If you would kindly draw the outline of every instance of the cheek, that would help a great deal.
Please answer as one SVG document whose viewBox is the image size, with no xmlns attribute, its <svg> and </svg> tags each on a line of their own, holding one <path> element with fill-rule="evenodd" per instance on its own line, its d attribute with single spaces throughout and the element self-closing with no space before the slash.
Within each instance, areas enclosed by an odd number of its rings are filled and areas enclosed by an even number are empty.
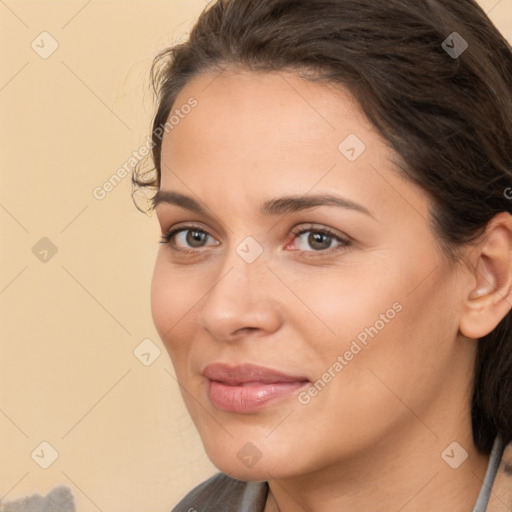
<svg viewBox="0 0 512 512">
<path fill-rule="evenodd" d="M 382 330 L 399 315 L 396 309 L 402 309 L 400 304 L 404 297 L 392 268 L 384 269 L 376 266 L 355 265 L 336 269 L 327 269 L 321 272 L 316 268 L 314 279 L 309 275 L 295 276 L 291 273 L 283 276 L 283 280 L 289 284 L 295 296 L 289 294 L 287 311 L 293 316 L 293 323 L 302 325 L 303 332 L 308 334 L 307 338 L 313 342 L 317 340 L 319 352 L 325 354 L 327 348 L 337 351 L 349 349 L 350 341 L 358 337 L 364 342 L 366 331 L 377 323 L 378 331 Z M 385 317 L 386 323 L 381 319 L 381 315 Z"/>
<path fill-rule="evenodd" d="M 330 384 L 322 391 L 324 406 L 330 405 L 340 411 L 352 411 L 356 420 L 371 425 L 372 417 L 378 410 L 383 423 L 392 422 L 396 415 L 403 412 L 402 401 L 418 412 L 439 392 L 439 388 L 450 372 L 450 365 L 456 349 L 457 319 L 456 305 L 449 292 L 450 276 L 439 271 L 411 293 L 411 276 L 397 275 L 386 284 L 372 289 L 369 294 L 357 293 L 338 300 L 338 317 L 330 317 L 337 334 L 326 346 L 314 345 L 319 379 L 338 360 L 338 355 L 343 357 L 342 367 Z"/>
<path fill-rule="evenodd" d="M 189 329 L 194 306 L 199 302 L 204 294 L 194 284 L 195 280 L 184 277 L 182 272 L 174 272 L 165 259 L 165 254 L 160 252 L 156 261 L 151 284 L 151 309 L 153 321 L 162 341 L 166 347 L 172 360 L 178 355 L 180 350 L 186 349 L 190 344 L 186 342 L 187 337 L 183 334 Z"/>
<path fill-rule="evenodd" d="M 419 377 L 444 370 L 444 364 L 454 349 L 453 343 L 457 333 L 457 316 L 455 296 L 450 294 L 450 288 L 455 289 L 456 284 L 448 271 L 440 266 L 433 272 L 436 266 L 434 256 L 430 260 L 425 252 L 423 265 L 411 265 L 410 259 L 390 263 L 388 259 L 383 259 L 380 265 L 347 268 L 334 272 L 318 273 L 315 280 L 295 279 L 292 286 L 302 303 L 297 301 L 293 309 L 287 309 L 294 318 L 293 322 L 302 332 L 302 338 L 308 341 L 306 360 L 315 361 L 313 368 L 318 378 L 330 370 L 341 377 L 335 380 L 344 381 L 344 396 L 356 396 L 347 391 L 356 391 L 362 388 L 369 390 L 380 381 L 369 369 L 380 370 L 386 377 L 386 383 L 401 385 L 413 376 Z M 333 365 L 339 360 L 338 356 L 342 356 L 343 370 L 338 363 L 333 370 Z M 310 307 L 309 312 L 304 304 Z"/>
</svg>

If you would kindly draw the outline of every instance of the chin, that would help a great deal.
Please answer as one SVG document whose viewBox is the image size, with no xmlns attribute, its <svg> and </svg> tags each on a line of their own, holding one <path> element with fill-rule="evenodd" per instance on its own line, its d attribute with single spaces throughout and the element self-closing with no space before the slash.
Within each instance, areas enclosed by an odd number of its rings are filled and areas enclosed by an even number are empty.
<svg viewBox="0 0 512 512">
<path fill-rule="evenodd" d="M 288 446 L 274 446 L 267 440 L 254 438 L 253 442 L 244 439 L 236 438 L 230 440 L 230 445 L 212 442 L 204 444 L 206 453 L 212 464 L 222 472 L 236 479 L 246 481 L 266 481 L 270 479 L 288 477 L 300 472 L 300 462 L 293 457 L 293 450 Z"/>
<path fill-rule="evenodd" d="M 282 472 L 284 467 L 288 466 L 285 461 L 280 462 L 276 461 L 268 461 L 264 462 L 263 458 L 254 463 L 252 467 L 247 466 L 243 463 L 236 457 L 228 459 L 225 457 L 220 460 L 210 458 L 211 462 L 222 472 L 235 479 L 249 482 L 256 481 L 263 481 L 284 476 Z"/>
</svg>

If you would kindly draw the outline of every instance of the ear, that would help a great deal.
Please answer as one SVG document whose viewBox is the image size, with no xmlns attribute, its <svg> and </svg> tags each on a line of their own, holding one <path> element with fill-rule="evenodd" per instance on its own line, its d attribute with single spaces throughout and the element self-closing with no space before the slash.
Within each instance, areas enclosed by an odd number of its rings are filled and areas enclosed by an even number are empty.
<svg viewBox="0 0 512 512">
<path fill-rule="evenodd" d="M 468 275 L 468 283 L 463 296 L 464 303 L 459 328 L 461 334 L 469 338 L 478 339 L 490 333 L 512 308 L 512 216 L 506 212 L 501 212 L 490 220 L 476 247 L 472 248 L 469 256 L 470 260 L 468 267 L 472 270 Z"/>
</svg>

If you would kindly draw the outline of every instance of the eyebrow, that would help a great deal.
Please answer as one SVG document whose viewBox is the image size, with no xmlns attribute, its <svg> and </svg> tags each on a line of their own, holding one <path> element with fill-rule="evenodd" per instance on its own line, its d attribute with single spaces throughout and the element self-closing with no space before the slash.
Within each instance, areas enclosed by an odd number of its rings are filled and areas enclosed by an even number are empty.
<svg viewBox="0 0 512 512">
<path fill-rule="evenodd" d="M 374 215 L 365 207 L 349 199 L 330 194 L 305 195 L 287 196 L 278 198 L 267 201 L 261 206 L 260 213 L 265 216 L 276 216 L 322 206 L 335 206 L 359 212 L 367 215 L 375 219 Z M 152 201 L 153 208 L 162 203 L 174 205 L 200 215 L 208 216 L 208 212 L 201 204 L 191 197 L 176 192 L 163 190 L 158 190 Z"/>
</svg>

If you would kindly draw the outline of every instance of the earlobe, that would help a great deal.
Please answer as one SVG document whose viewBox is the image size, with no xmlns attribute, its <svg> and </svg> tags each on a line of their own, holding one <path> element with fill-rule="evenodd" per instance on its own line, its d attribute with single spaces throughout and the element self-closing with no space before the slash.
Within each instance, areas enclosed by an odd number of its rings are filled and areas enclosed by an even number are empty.
<svg viewBox="0 0 512 512">
<path fill-rule="evenodd" d="M 512 216 L 506 212 L 502 212 L 494 217 L 489 223 L 477 246 L 472 249 L 471 254 L 472 263 L 471 270 L 468 274 L 469 291 L 464 299 L 463 311 L 460 322 L 459 331 L 468 338 L 478 339 L 490 333 L 512 308 L 511 292 L 512 288 Z"/>
</svg>

